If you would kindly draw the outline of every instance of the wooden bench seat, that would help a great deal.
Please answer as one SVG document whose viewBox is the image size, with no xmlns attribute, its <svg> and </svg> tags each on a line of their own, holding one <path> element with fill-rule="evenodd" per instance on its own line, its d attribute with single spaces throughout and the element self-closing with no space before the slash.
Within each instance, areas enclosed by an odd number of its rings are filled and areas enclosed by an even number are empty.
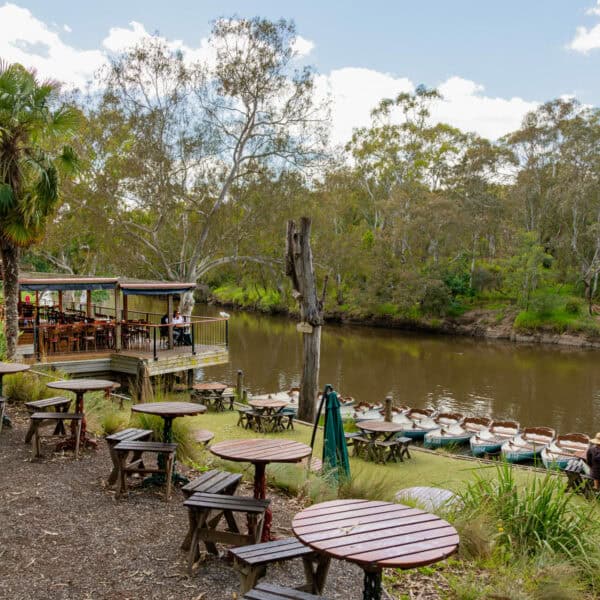
<svg viewBox="0 0 600 600">
<path fill-rule="evenodd" d="M 387 440 L 376 440 L 374 443 L 374 456 L 377 461 L 383 463 L 388 462 L 392 460 L 396 462 L 399 460 L 403 462 L 405 456 L 411 459 L 408 447 L 412 440 L 407 437 L 400 437 Z"/>
<path fill-rule="evenodd" d="M 214 433 L 208 430 L 204 429 L 199 429 L 193 431 L 191 435 L 194 441 L 198 443 L 205 445 L 203 446 L 208 446 L 210 442 L 214 437 Z"/>
<path fill-rule="evenodd" d="M 127 479 L 128 474 L 143 474 L 154 473 L 164 475 L 166 485 L 165 500 L 169 501 L 171 492 L 173 471 L 177 444 L 160 442 L 144 441 L 120 441 L 114 448 L 118 463 L 118 483 L 116 497 L 119 498 L 128 492 Z M 144 465 L 142 458 L 143 453 L 157 454 L 157 467 L 148 467 Z M 135 461 L 127 462 L 129 452 L 138 453 L 140 458 Z"/>
<path fill-rule="evenodd" d="M 242 408 L 238 410 L 238 419 L 237 426 L 240 426 L 248 430 L 251 426 L 251 423 L 253 410 L 250 408 Z"/>
<path fill-rule="evenodd" d="M 108 444 L 109 452 L 113 465 L 112 470 L 108 478 L 108 484 L 111 485 L 117 481 L 119 468 L 117 453 L 114 451 L 114 447 L 122 441 L 147 441 L 151 438 L 153 431 L 148 429 L 128 428 L 110 435 L 105 438 Z M 141 459 L 141 452 L 133 453 L 132 462 Z"/>
<path fill-rule="evenodd" d="M 216 542 L 236 546 L 258 543 L 261 537 L 264 523 L 265 513 L 271 501 L 245 497 L 197 492 L 184 501 L 184 505 L 188 509 L 192 534 L 188 555 L 188 572 L 192 574 L 193 568 L 200 556 L 200 543 L 203 542 L 208 552 L 217 556 Z M 244 515 L 247 526 L 247 533 L 242 533 L 234 517 L 234 513 L 240 513 Z M 217 529 L 219 522 L 224 517 L 229 528 L 225 531 Z"/>
<path fill-rule="evenodd" d="M 233 559 L 233 567 L 240 572 L 241 594 L 246 593 L 255 586 L 260 578 L 266 575 L 268 565 L 282 562 L 298 558 L 302 558 L 307 583 L 298 589 L 319 594 L 322 590 L 325 582 L 330 560 L 317 554 L 307 546 L 298 541 L 297 538 L 290 537 L 280 540 L 273 541 L 231 549 L 229 553 Z"/>
<path fill-rule="evenodd" d="M 76 425 L 75 436 L 76 434 L 75 449 L 75 458 L 77 459 L 79 455 L 79 451 L 83 414 L 79 413 L 53 412 L 44 411 L 33 413 L 30 417 L 30 427 L 33 431 L 34 445 L 34 458 L 39 458 L 42 456 L 41 451 L 41 439 L 40 430 L 41 426 L 50 423 L 57 421 L 63 422 L 64 420 L 75 421 Z"/>
<path fill-rule="evenodd" d="M 71 399 L 61 396 L 58 396 L 34 401 L 26 402 L 25 406 L 30 415 L 37 412 L 51 411 L 56 413 L 61 412 L 68 412 L 71 403 Z M 62 420 L 57 420 L 53 435 L 64 435 L 66 431 Z M 33 422 L 30 422 L 30 426 L 25 437 L 25 443 L 30 443 L 31 440 L 34 433 L 33 428 Z"/>
<path fill-rule="evenodd" d="M 247 592 L 242 598 L 242 600 L 327 600 L 324 597 L 293 589 L 263 582 L 259 584 L 253 589 Z"/>
</svg>

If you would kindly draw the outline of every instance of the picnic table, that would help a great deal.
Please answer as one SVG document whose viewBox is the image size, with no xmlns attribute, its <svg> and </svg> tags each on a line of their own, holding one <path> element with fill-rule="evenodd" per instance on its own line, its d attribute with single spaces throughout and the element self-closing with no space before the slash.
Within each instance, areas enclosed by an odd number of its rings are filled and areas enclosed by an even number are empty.
<svg viewBox="0 0 600 600">
<path fill-rule="evenodd" d="M 4 398 L 3 397 L 3 379 L 4 375 L 17 373 L 29 370 L 30 369 L 30 365 L 19 363 L 14 363 L 0 362 L 0 399 Z M 3 414 L 3 406 L 0 415 L 0 419 L 2 419 L 2 423 L 0 423 L 0 432 L 3 424 L 10 426 L 11 424 L 10 419 Z"/>
<path fill-rule="evenodd" d="M 314 505 L 297 514 L 292 523 L 293 532 L 300 541 L 327 558 L 334 558 L 358 564 L 364 570 L 364 585 L 363 600 L 380 600 L 382 596 L 382 568 L 410 569 L 438 562 L 445 559 L 457 551 L 460 538 L 454 527 L 439 517 L 421 510 L 394 503 L 356 499 L 330 501 Z"/>
<path fill-rule="evenodd" d="M 130 408 L 134 412 L 148 414 L 158 416 L 163 419 L 163 428 L 162 443 L 172 443 L 173 439 L 172 426 L 173 420 L 179 417 L 190 416 L 194 416 L 206 412 L 206 406 L 200 404 L 187 402 L 156 402 L 152 403 L 143 403 L 134 405 Z M 173 480 L 185 483 L 189 483 L 189 479 L 179 474 L 173 465 Z M 163 483 L 163 479 L 160 474 L 149 477 L 147 483 Z M 159 455 L 159 462 L 164 459 Z"/>
<path fill-rule="evenodd" d="M 379 462 L 385 462 L 388 460 L 399 458 L 402 462 L 404 454 L 410 457 L 408 451 L 408 444 L 412 441 L 408 438 L 396 438 L 395 436 L 406 428 L 406 424 L 385 421 L 371 420 L 359 421 L 355 424 L 367 438 L 369 442 L 367 457 Z M 386 458 L 386 448 L 389 452 Z"/>
<path fill-rule="evenodd" d="M 221 458 L 237 462 L 249 462 L 255 466 L 254 479 L 254 499 L 266 500 L 266 465 L 273 462 L 280 463 L 295 463 L 300 461 L 311 454 L 312 450 L 308 445 L 291 440 L 251 439 L 240 439 L 220 442 L 210 447 L 210 451 Z M 266 542 L 272 539 L 270 529 L 272 514 L 269 507 L 266 514 L 261 541 Z"/>
<path fill-rule="evenodd" d="M 212 403 L 214 406 L 216 411 L 221 412 L 225 410 L 223 394 L 228 387 L 226 384 L 218 382 L 205 382 L 201 383 L 195 384 L 192 387 L 192 395 L 199 394 L 203 402 L 209 405 Z M 230 410 L 233 410 L 233 396 L 230 403 Z"/>
<path fill-rule="evenodd" d="M 274 432 L 278 430 L 283 430 L 282 420 L 283 414 L 277 414 L 289 404 L 289 400 L 276 399 L 268 396 L 267 397 L 253 398 L 247 403 L 255 409 L 255 413 L 252 418 L 251 424 L 256 425 L 255 429 L 258 431 L 263 431 L 263 421 L 270 424 L 270 431 Z"/>
<path fill-rule="evenodd" d="M 89 391 L 105 390 L 107 394 L 112 390 L 119 388 L 120 384 L 114 381 L 99 379 L 74 379 L 72 380 L 62 380 L 46 383 L 47 387 L 75 393 L 76 397 L 76 404 L 75 413 L 84 415 L 81 424 L 81 433 L 80 444 L 84 447 L 88 445 L 96 447 L 98 443 L 87 436 L 86 422 L 84 410 L 84 395 Z M 75 448 L 76 442 L 76 424 L 73 420 L 71 423 L 71 437 L 67 440 L 59 444 L 59 448 Z"/>
</svg>

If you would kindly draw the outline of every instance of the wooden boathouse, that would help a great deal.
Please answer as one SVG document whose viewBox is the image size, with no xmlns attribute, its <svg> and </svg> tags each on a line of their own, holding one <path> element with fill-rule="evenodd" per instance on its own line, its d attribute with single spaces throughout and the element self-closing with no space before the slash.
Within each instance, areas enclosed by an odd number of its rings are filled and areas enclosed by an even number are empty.
<svg viewBox="0 0 600 600">
<path fill-rule="evenodd" d="M 195 316 L 178 323 L 173 322 L 175 300 L 182 294 L 195 289 L 195 283 L 183 283 L 128 280 L 120 278 L 47 276 L 24 276 L 19 282 L 21 292 L 35 293 L 35 300 L 21 301 L 19 306 L 21 338 L 18 350 L 25 361 L 38 365 L 51 366 L 74 376 L 109 375 L 129 384 L 135 384 L 141 395 L 154 377 L 163 376 L 168 380 L 173 373 L 186 372 L 190 383 L 195 369 L 229 362 L 228 346 L 229 326 L 227 318 Z M 129 310 L 128 298 L 135 295 L 157 297 L 165 300 L 165 315 Z M 86 303 L 82 304 L 64 302 L 64 292 L 86 291 Z M 102 306 L 92 303 L 92 291 L 105 290 L 112 298 L 112 302 Z M 40 302 L 46 291 L 59 298 L 57 302 Z"/>
</svg>

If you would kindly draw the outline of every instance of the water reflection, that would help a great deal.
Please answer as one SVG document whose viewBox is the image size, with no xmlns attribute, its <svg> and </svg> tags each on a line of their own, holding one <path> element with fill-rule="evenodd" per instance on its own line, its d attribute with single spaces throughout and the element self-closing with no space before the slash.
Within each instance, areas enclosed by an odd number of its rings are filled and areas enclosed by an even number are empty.
<svg viewBox="0 0 600 600">
<path fill-rule="evenodd" d="M 594 433 L 600 430 L 600 374 L 597 364 L 600 354 L 597 350 L 583 350 L 553 347 L 527 346 L 462 338 L 424 336 L 380 329 L 329 325 L 324 328 L 322 346 L 321 383 L 333 383 L 336 389 L 361 401 L 376 402 L 391 393 L 397 403 L 421 407 L 425 406 L 518 420 L 525 425 L 548 425 L 562 432 L 579 431 Z M 230 310 L 230 364 L 205 369 L 204 377 L 234 382 L 238 368 L 245 372 L 247 386 L 254 394 L 286 389 L 299 383 L 301 360 L 301 334 L 296 332 L 295 323 L 285 318 L 263 316 Z M 217 314 L 219 309 L 199 305 L 197 314 Z"/>
</svg>

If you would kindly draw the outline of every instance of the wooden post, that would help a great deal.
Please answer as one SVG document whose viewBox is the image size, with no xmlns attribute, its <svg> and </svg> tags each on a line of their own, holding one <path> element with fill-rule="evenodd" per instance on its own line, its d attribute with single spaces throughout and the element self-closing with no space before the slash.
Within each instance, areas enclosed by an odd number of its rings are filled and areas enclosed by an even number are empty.
<svg viewBox="0 0 600 600">
<path fill-rule="evenodd" d="M 171 293 L 167 297 L 167 306 L 168 322 L 171 326 L 173 321 L 173 297 Z M 173 343 L 173 326 L 168 327 L 168 348 L 172 350 L 174 346 Z"/>
<path fill-rule="evenodd" d="M 195 378 L 195 370 L 190 368 L 187 372 L 187 385 L 188 389 L 192 389 L 194 384 Z"/>
<path fill-rule="evenodd" d="M 63 294 L 62 290 L 59 290 L 58 293 L 58 308 L 59 312 L 63 313 Z"/>
<path fill-rule="evenodd" d="M 128 321 L 128 295 L 123 295 L 123 321 Z"/>
<path fill-rule="evenodd" d="M 302 216 L 298 230 L 295 221 L 289 220 L 287 226 L 286 253 L 285 257 L 286 265 L 286 274 L 290 277 L 293 287 L 293 295 L 299 304 L 301 321 L 298 325 L 298 330 L 302 332 L 303 338 L 303 365 L 299 399 L 298 414 L 299 419 L 308 422 L 313 422 L 315 417 L 315 400 L 319 385 L 321 327 L 323 322 L 323 306 L 327 282 L 327 277 L 325 277 L 321 299 L 317 294 L 310 241 L 311 219 Z"/>
<path fill-rule="evenodd" d="M 114 291 L 114 299 L 115 321 L 115 350 L 120 351 L 122 346 L 121 331 L 120 306 L 120 295 L 121 291 L 119 285 L 116 283 Z"/>
<path fill-rule="evenodd" d="M 92 290 L 87 289 L 89 290 L 86 290 L 86 314 L 88 318 L 92 318 L 94 315 L 93 316 L 92 303 Z"/>
<path fill-rule="evenodd" d="M 237 374 L 236 395 L 237 400 L 240 401 L 242 400 L 243 392 L 243 382 L 244 378 L 243 371 L 238 369 Z"/>
<path fill-rule="evenodd" d="M 384 421 L 389 422 L 393 421 L 392 420 L 392 403 L 393 401 L 392 396 L 388 396 L 385 398 L 384 405 Z"/>
</svg>

